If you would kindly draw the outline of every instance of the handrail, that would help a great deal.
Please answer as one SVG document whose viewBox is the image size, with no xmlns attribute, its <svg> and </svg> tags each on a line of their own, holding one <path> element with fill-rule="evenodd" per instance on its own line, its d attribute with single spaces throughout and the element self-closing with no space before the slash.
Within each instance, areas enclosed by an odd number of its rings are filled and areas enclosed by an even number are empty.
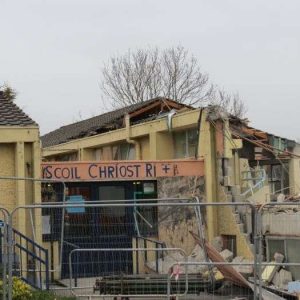
<svg viewBox="0 0 300 300">
<path fill-rule="evenodd" d="M 147 241 L 148 241 L 155 244 L 155 249 L 156 249 L 160 248 L 162 252 L 162 259 L 163 257 L 163 249 L 165 249 L 167 248 L 165 243 L 155 240 L 140 236 L 136 236 L 132 237 L 135 238 L 137 248 L 139 248 L 138 245 L 138 239 L 140 239 L 144 241 L 144 248 L 146 249 L 144 252 L 144 261 L 147 262 L 148 260 L 147 249 L 148 249 L 147 245 Z M 159 266 L 158 259 L 159 259 L 158 255 L 158 251 L 155 251 L 155 259 L 156 267 L 155 265 L 156 271 L 155 269 L 156 273 L 159 273 Z M 139 272 L 139 256 L 137 251 L 136 262 L 136 268 L 138 274 Z M 149 250 L 150 252 L 150 249 L 154 249 L 150 247 Z"/>
<path fill-rule="evenodd" d="M 22 233 L 15 229 L 15 228 L 11 229 L 13 230 L 13 233 L 21 237 L 27 241 L 31 243 L 31 244 L 39 249 L 44 252 L 48 251 L 48 250 L 37 243 L 33 240 L 29 238 Z"/>
<path fill-rule="evenodd" d="M 167 245 L 163 242 L 158 241 L 156 240 L 141 236 L 134 236 L 135 239 L 140 239 L 151 242 L 155 244 L 159 245 L 163 248 L 167 247 L 165 246 Z"/>
<path fill-rule="evenodd" d="M 42 273 L 46 274 L 45 282 L 46 286 L 46 289 L 49 289 L 49 259 L 48 250 L 37 243 L 20 232 L 14 228 L 12 228 L 13 237 L 14 243 L 14 247 L 18 249 L 20 257 L 22 260 L 22 255 L 26 255 L 28 261 L 28 257 L 32 258 L 35 267 L 37 267 L 37 271 L 36 276 L 37 276 L 33 282 L 26 277 L 28 275 L 23 276 L 23 265 L 21 259 L 20 268 L 20 277 L 26 282 L 35 288 L 42 289 L 42 283 L 43 279 L 42 277 Z M 45 267 L 45 271 L 42 271 L 42 265 L 46 266 Z M 33 251 L 29 249 L 30 244 L 33 248 Z"/>
</svg>

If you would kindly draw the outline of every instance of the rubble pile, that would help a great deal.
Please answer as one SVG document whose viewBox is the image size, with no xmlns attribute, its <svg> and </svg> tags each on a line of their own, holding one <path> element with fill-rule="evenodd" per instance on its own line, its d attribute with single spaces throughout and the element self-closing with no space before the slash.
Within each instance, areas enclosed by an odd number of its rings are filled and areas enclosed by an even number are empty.
<svg viewBox="0 0 300 300">
<path fill-rule="evenodd" d="M 299 202 L 300 200 L 300 194 L 290 195 L 286 195 L 282 193 L 271 194 L 271 201 L 274 202 Z"/>
<path fill-rule="evenodd" d="M 254 290 L 253 278 L 254 268 L 254 261 L 245 258 L 241 256 L 234 257 L 233 252 L 225 248 L 220 237 L 216 237 L 211 244 L 206 242 L 204 247 L 207 253 L 205 253 L 202 247 L 197 245 L 192 252 L 186 259 L 183 255 L 174 253 L 173 255 L 169 254 L 164 257 L 159 258 L 159 260 L 147 263 L 148 268 L 154 271 L 158 264 L 159 273 L 162 274 L 173 272 L 171 276 L 177 276 L 186 272 L 189 274 L 201 274 L 205 279 L 212 273 L 216 280 L 226 281 L 230 282 L 235 285 L 248 288 Z M 283 299 L 282 294 L 290 296 L 300 295 L 300 281 L 293 281 L 292 273 L 280 265 L 274 263 L 280 264 L 284 262 L 284 255 L 275 252 L 273 261 L 263 269 L 261 276 L 263 284 L 262 289 L 262 299 L 267 300 L 275 300 Z M 201 263 L 206 262 L 207 256 L 213 267 L 215 261 L 221 264 L 211 269 Z M 199 263 L 194 265 L 185 267 L 179 263 L 184 261 Z M 192 234 L 196 241 L 200 243 L 197 235 Z M 230 262 L 233 264 L 227 265 L 222 265 L 222 262 Z M 212 269 L 213 273 L 210 272 Z"/>
<path fill-rule="evenodd" d="M 170 251 L 167 255 L 163 256 L 160 257 L 157 262 L 153 261 L 149 262 L 146 264 L 149 269 L 153 271 L 156 270 L 156 266 L 158 266 L 158 273 L 161 274 L 168 274 L 171 267 L 172 267 L 178 263 L 186 261 L 185 257 L 180 253 L 178 252 L 172 252 Z M 205 262 L 205 257 L 203 249 L 198 245 L 196 245 L 192 252 L 188 257 L 187 255 L 187 262 L 194 262 L 198 263 L 201 262 Z M 187 267 L 187 273 L 191 274 L 204 273 L 208 270 L 207 266 L 203 265 L 192 265 Z M 185 273 L 185 268 L 182 266 L 180 270 L 181 273 Z"/>
<path fill-rule="evenodd" d="M 282 291 L 286 291 L 286 293 L 289 289 L 289 285 L 294 282 L 293 281 L 293 277 L 291 272 L 287 270 L 283 267 L 279 265 L 273 265 L 272 263 L 283 263 L 284 261 L 284 255 L 282 255 L 282 254 L 278 252 L 274 254 L 274 261 L 268 265 L 264 268 L 262 275 L 262 281 L 263 279 L 265 285 L 272 289 Z"/>
<path fill-rule="evenodd" d="M 228 249 L 224 249 L 223 241 L 221 237 L 215 237 L 211 243 L 212 245 L 219 253 L 226 262 L 231 262 L 234 264 L 233 267 L 236 271 L 240 273 L 246 278 L 247 278 L 253 274 L 253 261 L 247 259 L 241 256 L 234 257 L 233 252 Z M 201 263 L 206 262 L 205 254 L 201 246 L 197 244 L 190 255 L 187 258 L 187 262 L 191 263 L 195 262 L 195 265 L 189 265 L 185 270 L 185 267 L 181 265 L 180 272 L 184 274 L 186 269 L 188 274 L 196 274 L 200 273 L 204 276 L 207 276 L 209 269 L 207 265 L 201 265 Z M 148 262 L 146 265 L 153 272 L 158 267 L 158 274 L 167 274 L 172 266 L 185 261 L 185 257 L 181 253 L 177 252 L 170 252 L 164 256 L 159 258 L 157 262 L 155 261 Z M 214 273 L 217 274 L 217 268 L 213 268 Z M 245 264 L 251 264 L 249 265 L 243 265 Z"/>
</svg>

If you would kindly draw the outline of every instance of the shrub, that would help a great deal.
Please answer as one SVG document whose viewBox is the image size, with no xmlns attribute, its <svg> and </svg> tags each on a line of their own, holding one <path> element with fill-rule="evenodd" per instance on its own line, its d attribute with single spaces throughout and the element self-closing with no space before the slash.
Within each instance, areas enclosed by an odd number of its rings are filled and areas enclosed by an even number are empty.
<svg viewBox="0 0 300 300">
<path fill-rule="evenodd" d="M 13 287 L 12 296 L 13 300 L 27 300 L 31 299 L 32 295 L 30 286 L 25 283 L 20 279 L 16 277 L 13 277 Z M 3 281 L 0 281 L 0 295 L 3 296 Z"/>
<path fill-rule="evenodd" d="M 33 300 L 74 300 L 77 298 L 73 297 L 63 297 L 57 296 L 51 292 L 47 291 L 33 291 L 32 296 L 30 299 Z"/>
<path fill-rule="evenodd" d="M 32 295 L 30 286 L 25 283 L 20 279 L 16 277 L 13 277 L 13 291 L 12 296 L 13 300 L 24 300 L 31 299 L 31 297 Z"/>
<path fill-rule="evenodd" d="M 30 286 L 25 283 L 20 279 L 16 277 L 13 277 L 13 291 L 12 296 L 13 300 L 75 300 L 75 297 L 61 297 L 57 296 L 51 292 L 47 291 L 32 290 Z M 2 298 L 3 294 L 3 281 L 0 280 L 0 299 Z"/>
</svg>

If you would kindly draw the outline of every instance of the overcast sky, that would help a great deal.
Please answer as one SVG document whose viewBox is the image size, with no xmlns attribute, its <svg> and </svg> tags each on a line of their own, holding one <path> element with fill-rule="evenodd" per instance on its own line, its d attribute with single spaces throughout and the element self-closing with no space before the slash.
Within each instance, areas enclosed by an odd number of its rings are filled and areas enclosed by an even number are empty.
<svg viewBox="0 0 300 300">
<path fill-rule="evenodd" d="M 85 118 L 103 112 L 101 105 L 101 92 L 99 86 L 102 65 L 111 55 L 120 54 L 131 48 L 154 46 L 165 47 L 181 44 L 188 49 L 198 58 L 203 70 L 209 73 L 211 80 L 228 91 L 238 91 L 248 106 L 248 116 L 253 126 L 276 134 L 293 138 L 300 138 L 300 0 L 194 0 L 69 0 L 0 0 L 0 83 L 6 81 L 19 92 L 17 102 L 40 126 L 42 134 L 79 119 L 79 113 Z"/>
</svg>

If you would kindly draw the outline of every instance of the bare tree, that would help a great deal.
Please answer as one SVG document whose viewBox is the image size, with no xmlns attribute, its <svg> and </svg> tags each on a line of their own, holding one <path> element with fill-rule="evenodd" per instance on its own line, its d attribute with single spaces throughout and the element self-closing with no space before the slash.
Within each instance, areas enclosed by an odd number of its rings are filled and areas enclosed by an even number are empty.
<svg viewBox="0 0 300 300">
<path fill-rule="evenodd" d="M 201 106 L 209 104 L 217 105 L 228 112 L 239 117 L 244 117 L 246 112 L 246 108 L 238 93 L 231 94 L 210 83 L 208 74 L 202 72 L 197 59 L 181 46 L 161 50 L 157 48 L 141 49 L 134 51 L 128 50 L 124 55 L 113 57 L 103 66 L 101 87 L 103 92 L 103 99 L 109 99 L 113 108 L 117 108 L 122 107 L 147 100 L 159 96 L 169 98 L 188 105 Z M 107 106 L 107 100 L 103 104 Z"/>
<path fill-rule="evenodd" d="M 221 107 L 224 110 L 230 114 L 235 116 L 239 118 L 244 118 L 247 112 L 247 108 L 245 104 L 240 97 L 239 93 L 228 93 L 222 89 L 218 88 L 219 87 L 214 87 L 214 95 L 212 98 L 211 104 Z"/>
<path fill-rule="evenodd" d="M 213 85 L 209 83 L 209 77 L 207 73 L 202 73 L 199 65 L 197 59 L 181 46 L 174 48 L 170 48 L 163 51 L 161 59 L 162 71 L 163 88 L 162 92 L 164 96 L 175 100 L 179 102 L 188 104 L 190 105 L 203 104 L 210 100 L 213 93 Z"/>
<path fill-rule="evenodd" d="M 173 99 L 181 103 L 185 103 L 191 105 L 198 105 L 203 104 L 209 100 L 214 88 L 209 82 L 208 74 L 201 72 L 198 62 L 194 56 L 190 55 L 188 51 L 181 46 L 160 50 L 158 48 L 150 49 L 139 49 L 135 52 L 129 51 L 124 55 L 111 58 L 109 62 L 104 65 L 102 72 L 103 80 L 101 86 L 104 93 L 112 102 L 113 107 L 120 107 L 147 100 L 158 96 L 162 96 Z"/>
</svg>

